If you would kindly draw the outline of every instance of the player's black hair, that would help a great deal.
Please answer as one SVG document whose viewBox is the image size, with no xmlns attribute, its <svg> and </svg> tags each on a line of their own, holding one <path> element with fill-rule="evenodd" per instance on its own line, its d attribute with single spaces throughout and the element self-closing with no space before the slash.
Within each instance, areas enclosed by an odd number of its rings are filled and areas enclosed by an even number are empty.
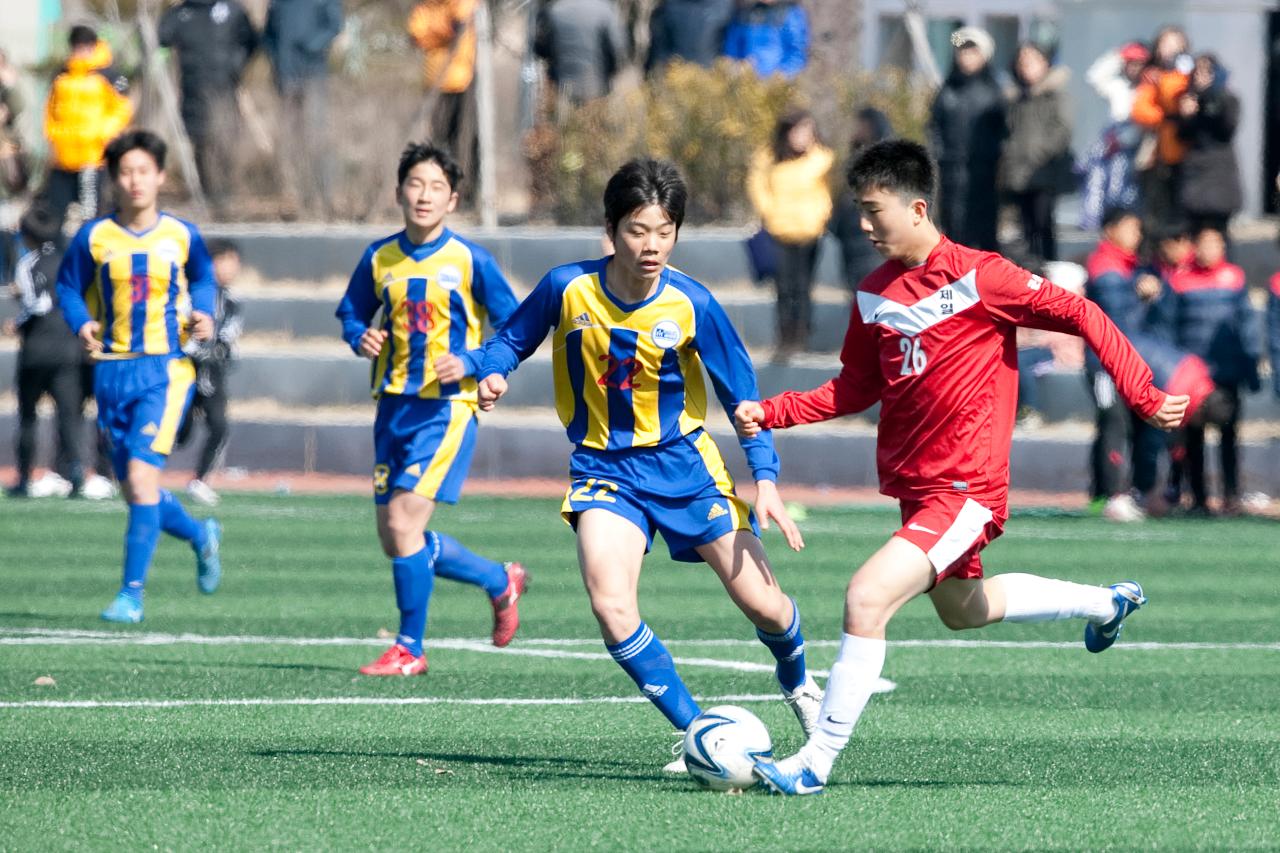
<svg viewBox="0 0 1280 853">
<path fill-rule="evenodd" d="M 1216 233 L 1225 240 L 1226 234 L 1223 228 L 1217 225 L 1205 223 L 1200 225 L 1194 229 L 1190 236 L 1197 242 L 1202 236 L 1208 232 L 1212 232 Z"/>
<path fill-rule="evenodd" d="M 802 156 L 792 150 L 789 143 L 789 136 L 795 128 L 806 121 L 815 122 L 815 138 L 816 136 L 816 122 L 812 113 L 808 110 L 801 108 L 795 108 L 782 115 L 776 122 L 771 142 L 774 159 L 779 162 Z"/>
<path fill-rule="evenodd" d="M 1107 207 L 1103 213 L 1101 220 L 1101 225 L 1102 229 L 1106 229 L 1128 218 L 1139 218 L 1140 214 L 1134 209 L 1130 207 L 1119 205 Z"/>
<path fill-rule="evenodd" d="M 40 245 L 52 242 L 58 242 L 61 236 L 61 226 L 59 218 L 53 209 L 46 203 L 38 201 L 30 206 L 22 216 L 19 222 L 19 231 L 22 236 L 33 243 Z"/>
<path fill-rule="evenodd" d="M 606 225 L 610 236 L 614 234 L 622 219 L 636 209 L 657 204 L 674 223 L 678 232 L 683 222 L 688 194 L 687 184 L 676 166 L 669 161 L 645 158 L 628 161 L 612 175 L 606 186 L 603 197 Z"/>
<path fill-rule="evenodd" d="M 86 47 L 95 45 L 99 40 L 96 32 L 92 27 L 82 24 L 77 24 L 70 29 L 68 36 L 68 45 L 73 49 L 81 47 Z"/>
<path fill-rule="evenodd" d="M 241 254 L 240 247 L 235 241 L 225 238 L 214 238 L 206 241 L 206 247 L 210 258 L 215 258 L 229 254 L 234 254 L 238 256 Z"/>
<path fill-rule="evenodd" d="M 1153 239 L 1158 243 L 1170 240 L 1178 240 L 1191 237 L 1191 229 L 1187 223 L 1178 221 L 1161 224 L 1156 230 Z"/>
<path fill-rule="evenodd" d="M 888 139 L 869 146 L 850 164 L 847 175 L 849 185 L 860 195 L 866 191 L 879 190 L 896 194 L 908 203 L 916 199 L 924 199 L 931 217 L 936 197 L 937 166 L 925 147 L 919 143 L 904 139 Z"/>
<path fill-rule="evenodd" d="M 151 131 L 143 129 L 127 130 L 115 138 L 106 146 L 105 157 L 109 175 L 114 181 L 118 176 L 120 162 L 125 154 L 134 150 L 142 150 L 151 156 L 160 171 L 164 171 L 168 145 L 158 135 Z"/>
<path fill-rule="evenodd" d="M 397 169 L 397 187 L 402 186 L 412 168 L 423 162 L 435 162 L 444 174 L 452 190 L 457 192 L 464 177 L 463 169 L 449 151 L 430 142 L 410 142 L 402 152 Z"/>
</svg>

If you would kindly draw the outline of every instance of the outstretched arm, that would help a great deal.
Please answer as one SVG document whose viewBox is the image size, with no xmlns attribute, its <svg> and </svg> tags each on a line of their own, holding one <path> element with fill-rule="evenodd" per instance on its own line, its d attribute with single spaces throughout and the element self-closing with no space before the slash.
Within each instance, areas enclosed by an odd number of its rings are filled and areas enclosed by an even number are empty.
<svg viewBox="0 0 1280 853">
<path fill-rule="evenodd" d="M 375 360 L 379 354 L 387 333 L 380 329 L 370 329 L 369 325 L 381 304 L 372 272 L 372 248 L 366 250 L 352 275 L 346 291 L 335 312 L 342 325 L 342 337 L 356 354 Z"/>
<path fill-rule="evenodd" d="M 720 401 L 732 422 L 736 417 L 738 408 L 759 397 L 756 373 L 746 349 L 721 306 L 710 298 L 698 317 L 694 342 Z M 745 454 L 757 485 L 756 514 L 762 528 L 767 530 L 771 520 L 776 522 L 793 551 L 801 550 L 804 544 L 799 529 L 787 512 L 776 485 L 780 465 L 771 433 L 758 431 L 753 436 L 739 432 L 739 442 Z"/>
<path fill-rule="evenodd" d="M 490 411 L 507 389 L 506 377 L 536 350 L 551 329 L 558 323 L 561 303 L 561 291 L 549 275 L 543 278 L 530 294 L 514 311 L 498 333 L 487 341 L 480 354 L 477 375 L 479 381 L 478 392 L 480 409 Z"/>
<path fill-rule="evenodd" d="M 759 427 L 767 429 L 780 428 L 819 422 L 865 410 L 879 400 L 883 386 L 877 345 L 872 331 L 864 324 L 855 301 L 841 354 L 842 369 L 838 375 L 819 387 L 806 391 L 788 391 L 763 401 L 756 413 L 760 416 Z M 739 416 L 739 429 L 748 427 Z"/>
<path fill-rule="evenodd" d="M 1163 429 L 1170 429 L 1179 425 L 1188 400 L 1185 396 L 1170 397 L 1154 385 L 1151 370 L 1121 331 L 1095 303 L 1069 292 L 999 257 L 993 257 L 979 266 L 977 278 L 979 293 L 985 307 L 995 317 L 1015 325 L 1073 334 L 1082 337 L 1114 380 L 1117 388 L 1129 407 L 1150 423 Z"/>
</svg>

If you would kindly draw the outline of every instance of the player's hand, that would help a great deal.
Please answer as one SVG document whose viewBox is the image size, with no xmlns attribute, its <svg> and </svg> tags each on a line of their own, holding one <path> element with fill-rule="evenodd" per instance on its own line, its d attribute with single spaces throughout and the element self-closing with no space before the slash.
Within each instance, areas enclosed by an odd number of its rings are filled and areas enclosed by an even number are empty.
<svg viewBox="0 0 1280 853">
<path fill-rule="evenodd" d="M 192 311 L 191 315 L 190 330 L 192 336 L 195 340 L 203 342 L 211 340 L 214 335 L 214 323 L 213 319 L 209 314 L 199 311 Z"/>
<path fill-rule="evenodd" d="M 492 411 L 496 403 L 508 391 L 508 382 L 498 374 L 493 374 L 481 380 L 478 384 L 478 396 L 479 408 L 483 411 Z"/>
<path fill-rule="evenodd" d="M 1153 275 L 1148 273 L 1139 277 L 1136 283 L 1136 292 L 1140 299 L 1145 302 L 1149 302 L 1155 299 L 1160 294 L 1162 285 L 1160 279 Z"/>
<path fill-rule="evenodd" d="M 1173 430 L 1182 424 L 1190 399 L 1188 395 L 1167 395 L 1160 409 L 1154 414 L 1144 420 L 1149 424 L 1163 430 Z"/>
<path fill-rule="evenodd" d="M 377 359 L 388 334 L 383 330 L 375 328 L 369 328 L 362 335 L 359 341 L 359 346 L 360 354 L 369 359 Z"/>
<path fill-rule="evenodd" d="M 743 401 L 736 408 L 734 414 L 734 424 L 739 435 L 745 438 L 751 438 L 762 432 L 765 413 L 762 404 L 757 401 Z"/>
<path fill-rule="evenodd" d="M 91 320 L 83 324 L 78 331 L 77 335 L 81 341 L 86 351 L 92 353 L 97 353 L 102 351 L 103 347 L 102 341 L 96 337 L 101 328 L 99 322 Z"/>
<path fill-rule="evenodd" d="M 793 551 L 800 551 L 805 545 L 798 527 L 788 514 L 775 482 L 767 480 L 756 481 L 757 491 L 755 513 L 763 531 L 769 529 L 771 519 L 776 521 L 785 538 L 788 545 Z"/>
<path fill-rule="evenodd" d="M 467 375 L 465 365 L 460 357 L 451 353 L 447 353 L 436 359 L 433 366 L 439 382 L 448 384 L 458 382 Z"/>
</svg>

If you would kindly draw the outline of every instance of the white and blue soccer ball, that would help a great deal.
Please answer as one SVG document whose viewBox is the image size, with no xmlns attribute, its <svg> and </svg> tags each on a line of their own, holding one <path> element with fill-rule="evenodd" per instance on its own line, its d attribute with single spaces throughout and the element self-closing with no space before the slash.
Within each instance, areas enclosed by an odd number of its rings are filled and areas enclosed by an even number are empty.
<svg viewBox="0 0 1280 853">
<path fill-rule="evenodd" d="M 744 790 L 757 784 L 751 770 L 756 759 L 772 757 L 772 744 L 770 734 L 762 721 L 746 709 L 730 705 L 711 707 L 694 719 L 686 730 L 684 742 L 685 763 L 688 772 L 696 782 L 715 791 Z"/>
</svg>

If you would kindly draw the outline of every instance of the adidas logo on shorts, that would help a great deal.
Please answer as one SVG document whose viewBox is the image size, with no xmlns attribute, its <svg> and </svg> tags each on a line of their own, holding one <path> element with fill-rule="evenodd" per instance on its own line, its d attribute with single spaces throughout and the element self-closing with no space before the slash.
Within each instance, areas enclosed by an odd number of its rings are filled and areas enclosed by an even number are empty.
<svg viewBox="0 0 1280 853">
<path fill-rule="evenodd" d="M 722 505 L 718 503 L 713 504 L 707 516 L 707 520 L 710 521 L 720 518 L 729 514 L 727 509 Z"/>
</svg>

